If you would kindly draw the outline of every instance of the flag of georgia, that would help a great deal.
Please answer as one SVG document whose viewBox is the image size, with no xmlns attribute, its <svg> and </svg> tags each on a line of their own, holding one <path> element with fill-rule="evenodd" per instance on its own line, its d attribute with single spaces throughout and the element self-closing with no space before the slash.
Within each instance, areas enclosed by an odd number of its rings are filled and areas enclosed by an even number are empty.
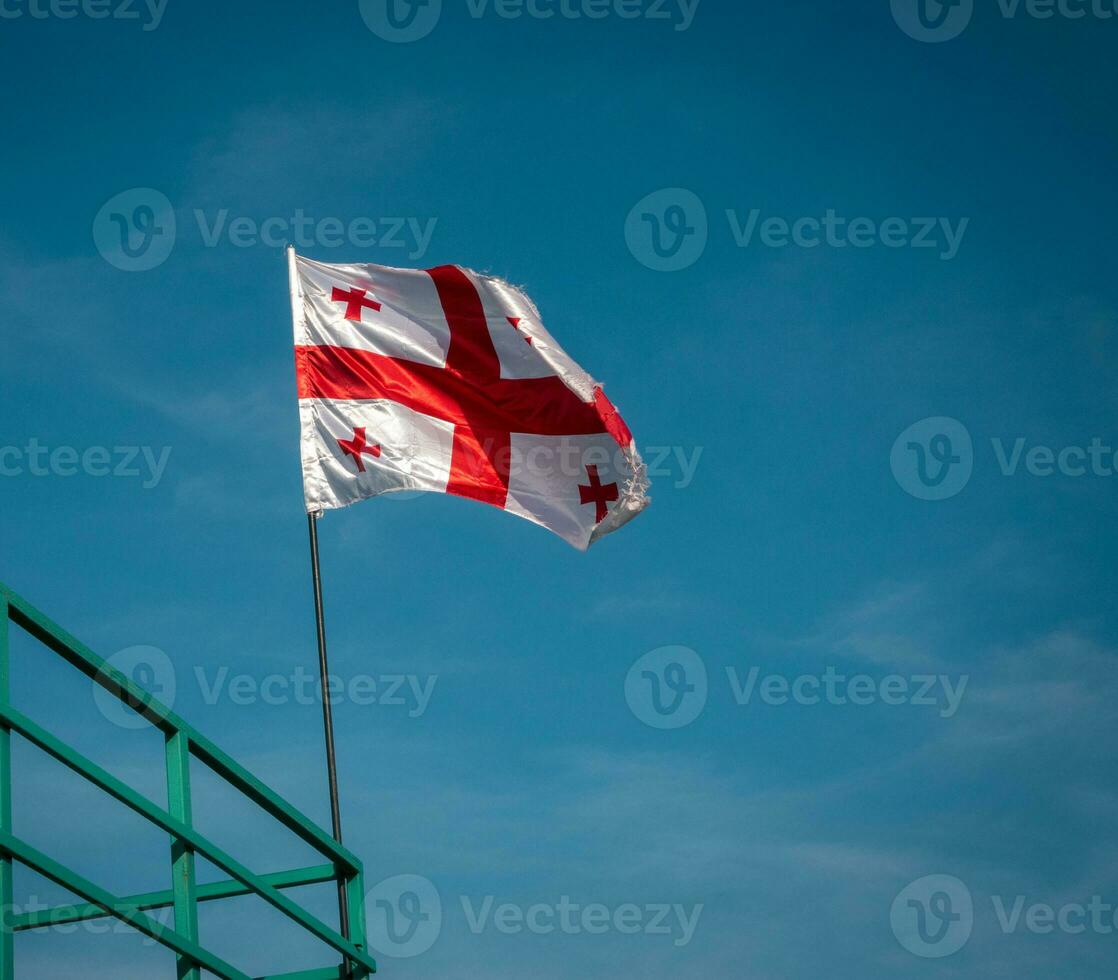
<svg viewBox="0 0 1118 980">
<path fill-rule="evenodd" d="M 343 507 L 365 498 L 403 490 L 448 493 L 490 504 L 544 526 L 581 550 L 637 515 L 648 503 L 646 470 L 627 426 L 600 386 L 563 351 L 543 326 L 537 309 L 524 293 L 503 281 L 451 265 L 423 271 L 354 264 L 322 264 L 295 255 L 289 252 L 305 500 L 308 513 Z"/>
</svg>

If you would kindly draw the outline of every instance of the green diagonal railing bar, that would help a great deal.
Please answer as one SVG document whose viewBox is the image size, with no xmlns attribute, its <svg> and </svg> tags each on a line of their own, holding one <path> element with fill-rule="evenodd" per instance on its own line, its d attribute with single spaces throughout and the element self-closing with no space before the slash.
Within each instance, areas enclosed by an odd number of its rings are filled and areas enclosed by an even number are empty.
<svg viewBox="0 0 1118 980">
<path fill-rule="evenodd" d="M 266 901 L 343 954 L 360 959 L 362 954 L 347 940 L 298 906 L 196 831 L 179 821 L 97 765 L 55 737 L 11 707 L 0 707 L 0 723 L 19 734 L 142 816 L 171 834 L 173 838 L 185 842 L 195 851 L 240 882 Z"/>
<path fill-rule="evenodd" d="M 131 925 L 137 930 L 226 980 L 251 980 L 248 976 L 174 931 L 153 920 L 140 910 L 121 901 L 111 894 L 6 832 L 0 834 L 0 849 L 38 873 L 91 902 L 102 906 L 114 916 Z"/>
<path fill-rule="evenodd" d="M 73 905 L 18 914 L 12 918 L 12 929 L 16 932 L 103 918 L 109 915 L 102 907 L 93 904 Z M 311 868 L 261 875 L 261 879 L 279 890 L 337 881 L 337 875 L 333 865 L 322 865 Z M 252 889 L 234 880 L 196 885 L 196 901 L 201 902 L 252 895 Z M 124 897 L 121 901 L 146 911 L 174 906 L 174 897 L 171 889 Z"/>
<path fill-rule="evenodd" d="M 339 954 L 342 965 L 273 976 L 272 980 L 361 980 L 377 970 L 365 948 L 363 870 L 357 858 L 151 695 L 5 587 L 0 584 L 0 980 L 15 980 L 13 941 L 15 933 L 112 915 L 176 953 L 178 980 L 200 980 L 202 969 L 228 980 L 249 978 L 199 944 L 198 903 L 245 895 L 257 896 Z M 171 887 L 168 891 L 118 898 L 51 859 L 15 836 L 11 818 L 11 734 L 22 737 L 170 835 Z M 165 740 L 168 808 L 162 809 L 10 705 L 8 688 L 10 623 L 20 627 L 144 717 L 163 733 Z M 257 875 L 192 828 L 189 759 L 197 759 L 328 859 L 328 865 L 265 875 Z M 12 891 L 12 861 L 18 861 L 75 893 L 87 903 L 16 915 Z M 284 895 L 282 890 L 325 882 L 343 882 L 349 898 L 349 940 Z M 230 880 L 201 886 L 195 881 L 195 855 L 202 856 L 230 876 Z M 144 910 L 173 908 L 174 928 L 152 920 Z"/>
<path fill-rule="evenodd" d="M 201 761 L 307 843 L 353 873 L 362 869 L 358 859 L 323 830 L 300 813 L 152 695 L 94 653 L 15 594 L 0 584 L 0 595 L 6 598 L 12 621 L 146 718 L 166 735 L 180 732 L 188 736 L 192 756 Z"/>
</svg>

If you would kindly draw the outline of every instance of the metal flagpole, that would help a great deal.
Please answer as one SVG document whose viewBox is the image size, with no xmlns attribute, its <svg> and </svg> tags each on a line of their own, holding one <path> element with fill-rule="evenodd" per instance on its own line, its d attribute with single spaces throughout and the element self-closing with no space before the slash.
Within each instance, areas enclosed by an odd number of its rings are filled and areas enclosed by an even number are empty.
<svg viewBox="0 0 1118 980">
<path fill-rule="evenodd" d="M 308 519 L 318 650 L 322 693 L 323 713 L 333 837 L 339 844 L 343 844 L 331 700 L 329 694 L 329 675 L 325 631 L 317 529 L 318 514 L 308 514 Z M 346 940 L 350 937 L 347 890 L 345 880 L 338 880 L 338 898 L 341 921 L 341 933 Z"/>
<path fill-rule="evenodd" d="M 308 513 L 308 524 L 317 638 L 323 709 L 323 716 L 331 813 L 332 835 L 338 844 L 343 844 L 331 700 L 329 694 L 329 674 L 325 630 L 317 528 L 318 513 Z M 299 288 L 295 249 L 290 244 L 287 249 L 290 294 L 294 327 L 298 336 L 304 319 L 301 293 Z M 348 940 L 351 936 L 349 917 L 349 906 L 346 881 L 342 877 L 338 882 L 338 899 L 341 935 Z M 343 977 L 351 976 L 351 962 L 345 958 L 343 965 Z"/>
</svg>

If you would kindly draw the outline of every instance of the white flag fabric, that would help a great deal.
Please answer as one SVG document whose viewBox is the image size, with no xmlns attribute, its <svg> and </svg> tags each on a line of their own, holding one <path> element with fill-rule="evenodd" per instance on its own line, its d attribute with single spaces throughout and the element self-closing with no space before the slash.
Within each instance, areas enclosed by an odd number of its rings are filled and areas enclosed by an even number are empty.
<svg viewBox="0 0 1118 980">
<path fill-rule="evenodd" d="M 571 359 L 545 329 L 533 303 L 522 291 L 500 280 L 456 266 L 413 271 L 365 264 L 322 264 L 290 252 L 289 257 L 305 500 L 308 513 L 343 507 L 369 497 L 402 490 L 452 494 L 487 503 L 544 526 L 581 550 L 627 522 L 648 505 L 646 470 L 627 426 L 595 380 Z"/>
</svg>

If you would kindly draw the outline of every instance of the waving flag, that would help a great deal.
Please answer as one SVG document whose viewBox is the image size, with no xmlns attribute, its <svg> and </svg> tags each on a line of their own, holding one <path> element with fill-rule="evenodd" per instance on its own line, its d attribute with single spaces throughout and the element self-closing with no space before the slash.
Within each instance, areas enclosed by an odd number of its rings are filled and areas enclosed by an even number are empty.
<svg viewBox="0 0 1118 980">
<path fill-rule="evenodd" d="M 500 280 L 452 265 L 421 271 L 366 265 L 337 265 L 312 262 L 289 251 L 305 499 L 308 513 L 342 507 L 372 496 L 404 490 L 447 493 L 490 504 L 544 526 L 582 550 L 634 517 L 648 504 L 646 471 L 629 430 L 598 384 L 564 352 L 545 329 L 534 305 L 522 291 Z"/>
</svg>

